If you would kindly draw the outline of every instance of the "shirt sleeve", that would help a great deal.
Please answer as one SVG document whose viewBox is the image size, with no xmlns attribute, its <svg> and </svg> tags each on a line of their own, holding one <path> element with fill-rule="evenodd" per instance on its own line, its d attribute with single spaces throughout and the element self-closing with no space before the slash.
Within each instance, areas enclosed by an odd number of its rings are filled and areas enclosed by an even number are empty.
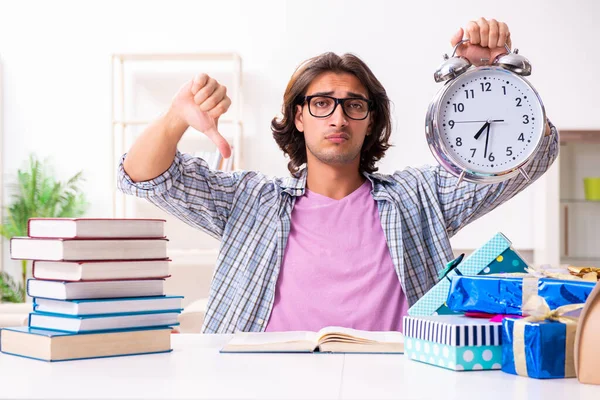
<svg viewBox="0 0 600 400">
<path fill-rule="evenodd" d="M 236 190 L 243 172 L 227 172 L 211 170 L 208 165 L 203 159 L 186 154 L 177 151 L 174 161 L 166 171 L 156 178 L 141 182 L 134 182 L 125 171 L 123 165 L 126 154 L 122 156 L 118 167 L 117 188 L 124 193 L 146 199 L 168 213 L 218 239 L 222 237 L 226 223 L 230 214 Z"/>
<path fill-rule="evenodd" d="M 547 171 L 558 155 L 559 149 L 559 134 L 554 125 L 549 122 L 551 134 L 543 138 L 541 147 L 531 162 L 525 168 L 531 180 L 527 181 L 521 174 L 501 183 L 484 185 L 464 181 L 457 187 L 458 178 L 451 174 L 440 166 L 435 167 L 435 179 L 437 186 L 437 193 L 440 206 L 446 226 L 447 233 L 451 237 L 466 225 L 489 212 L 505 202 L 527 187 Z"/>
</svg>

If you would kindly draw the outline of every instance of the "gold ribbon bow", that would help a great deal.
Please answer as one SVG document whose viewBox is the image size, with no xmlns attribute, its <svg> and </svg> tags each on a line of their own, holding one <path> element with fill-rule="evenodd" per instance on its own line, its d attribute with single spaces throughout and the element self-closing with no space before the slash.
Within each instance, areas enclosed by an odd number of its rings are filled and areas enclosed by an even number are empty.
<svg viewBox="0 0 600 400">
<path fill-rule="evenodd" d="M 564 315 L 583 308 L 585 304 L 581 303 L 562 306 L 555 309 L 551 310 L 545 299 L 537 295 L 532 295 L 522 307 L 523 315 L 529 315 L 526 318 L 515 320 L 513 330 L 513 349 L 515 368 L 518 375 L 523 376 L 528 376 L 525 352 L 525 327 L 527 323 L 548 320 L 556 321 L 566 325 L 565 358 L 565 378 L 575 376 L 574 353 L 574 346 L 578 317 Z"/>
<path fill-rule="evenodd" d="M 539 277 L 546 277 L 555 279 L 566 280 L 573 280 L 582 281 L 583 278 L 571 274 L 568 269 L 563 268 L 563 269 L 548 270 L 543 268 L 527 267 L 526 272 L 531 275 Z"/>
</svg>

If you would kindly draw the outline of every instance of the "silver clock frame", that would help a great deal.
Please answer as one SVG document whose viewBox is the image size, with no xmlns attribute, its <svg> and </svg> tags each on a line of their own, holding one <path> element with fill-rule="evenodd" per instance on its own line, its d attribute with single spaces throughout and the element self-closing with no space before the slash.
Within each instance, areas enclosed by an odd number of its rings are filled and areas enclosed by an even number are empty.
<svg viewBox="0 0 600 400">
<path fill-rule="evenodd" d="M 440 89 L 431 102 L 427 110 L 425 127 L 427 142 L 432 153 L 438 162 L 448 171 L 453 175 L 459 178 L 457 185 L 464 180 L 469 182 L 486 184 L 499 183 L 520 174 L 527 180 L 531 180 L 524 168 L 530 164 L 533 157 L 540 149 L 544 136 L 546 116 L 544 105 L 538 93 L 535 89 L 525 78 L 502 67 L 494 66 L 482 66 L 480 67 L 472 67 L 457 77 L 446 82 L 446 84 Z M 477 72 L 485 71 L 487 70 L 496 70 L 510 75 L 512 79 L 517 79 L 529 87 L 536 97 L 541 107 L 543 123 L 540 124 L 540 138 L 535 148 L 530 155 L 524 161 L 513 168 L 495 173 L 483 173 L 468 169 L 461 166 L 461 162 L 454 157 L 444 143 L 438 121 L 440 108 L 440 101 L 451 88 L 458 84 L 465 78 Z"/>
</svg>

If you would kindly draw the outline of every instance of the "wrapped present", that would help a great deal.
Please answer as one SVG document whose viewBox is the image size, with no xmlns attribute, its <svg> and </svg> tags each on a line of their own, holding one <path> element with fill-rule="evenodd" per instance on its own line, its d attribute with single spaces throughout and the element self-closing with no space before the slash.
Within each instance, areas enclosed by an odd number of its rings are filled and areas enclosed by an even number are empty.
<svg viewBox="0 0 600 400">
<path fill-rule="evenodd" d="M 548 278 L 541 278 L 531 275 L 523 274 L 522 277 L 498 276 L 453 276 L 446 303 L 449 308 L 456 312 L 481 312 L 493 314 L 507 314 L 522 315 L 522 305 L 526 303 L 529 298 L 536 295 L 543 297 L 552 309 L 565 305 L 571 304 L 584 303 L 594 288 L 595 282 L 579 280 L 563 280 Z"/>
<path fill-rule="evenodd" d="M 527 264 L 515 249 L 511 249 L 511 242 L 501 233 L 497 233 L 492 239 L 463 260 L 459 259 L 454 262 L 450 262 L 439 281 L 413 305 L 408 309 L 408 314 L 412 316 L 421 316 L 447 314 L 456 314 L 445 305 L 449 290 L 452 276 L 457 276 L 525 272 Z"/>
<path fill-rule="evenodd" d="M 404 345 L 405 355 L 410 359 L 457 371 L 500 369 L 502 359 L 501 332 L 502 324 L 498 322 L 492 322 L 487 319 L 470 318 L 459 315 L 440 315 L 416 317 L 405 316 L 403 322 L 405 340 Z"/>
<path fill-rule="evenodd" d="M 528 300 L 523 310 L 531 316 L 521 319 L 504 318 L 502 325 L 502 372 L 542 379 L 575 377 L 574 352 L 574 345 L 577 326 L 577 317 L 564 315 L 583 308 L 584 304 L 571 304 L 551 310 L 547 302 L 541 296 L 534 296 Z"/>
</svg>

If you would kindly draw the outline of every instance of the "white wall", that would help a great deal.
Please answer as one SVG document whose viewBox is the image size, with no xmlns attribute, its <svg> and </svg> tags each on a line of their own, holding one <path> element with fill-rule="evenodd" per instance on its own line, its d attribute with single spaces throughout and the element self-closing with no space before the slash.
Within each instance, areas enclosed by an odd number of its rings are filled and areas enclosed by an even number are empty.
<svg viewBox="0 0 600 400">
<path fill-rule="evenodd" d="M 283 91 L 294 69 L 301 61 L 324 51 L 353 52 L 365 60 L 385 86 L 394 104 L 394 145 L 381 165 L 382 172 L 434 162 L 425 142 L 423 127 L 426 107 L 439 87 L 433 80 L 433 73 L 444 52 L 450 51 L 449 38 L 459 27 L 480 16 L 493 17 L 507 22 L 511 28 L 514 45 L 533 63 L 532 82 L 539 91 L 553 122 L 563 128 L 591 128 L 600 126 L 600 81 L 597 77 L 600 53 L 596 52 L 600 26 L 594 18 L 600 15 L 600 3 L 593 1 L 537 1 L 508 0 L 493 3 L 473 0 L 457 2 L 427 0 L 407 3 L 392 1 L 120 1 L 0 1 L 0 56 L 4 69 L 4 140 L 2 152 L 6 185 L 31 151 L 56 162 L 59 176 L 65 178 L 83 168 L 88 179 L 86 190 L 92 200 L 91 216 L 108 216 L 111 211 L 110 118 L 110 54 L 118 52 L 194 52 L 235 51 L 242 55 L 244 75 L 245 160 L 248 167 L 276 175 L 286 174 L 286 162 L 270 135 L 269 124 L 280 108 Z M 500 229 L 520 248 L 533 248 L 536 222 L 532 220 L 533 194 L 528 190 L 509 203 L 467 228 L 453 240 L 456 247 L 474 247 Z M 7 270 L 18 271 L 18 263 L 6 262 Z"/>
</svg>

